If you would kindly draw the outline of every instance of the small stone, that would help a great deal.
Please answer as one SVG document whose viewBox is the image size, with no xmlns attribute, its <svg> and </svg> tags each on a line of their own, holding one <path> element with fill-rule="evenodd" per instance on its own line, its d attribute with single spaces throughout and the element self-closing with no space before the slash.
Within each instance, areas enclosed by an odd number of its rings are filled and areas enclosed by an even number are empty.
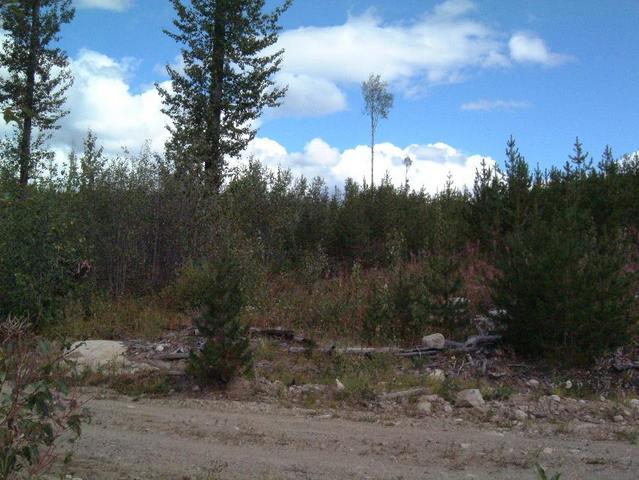
<svg viewBox="0 0 639 480">
<path fill-rule="evenodd" d="M 432 403 L 424 399 L 420 399 L 420 400 L 417 404 L 417 410 L 421 413 L 425 414 L 426 415 L 431 415 L 432 413 Z"/>
<path fill-rule="evenodd" d="M 428 375 L 430 379 L 437 381 L 444 381 L 446 376 L 444 371 L 440 369 L 433 369 Z"/>
<path fill-rule="evenodd" d="M 516 409 L 513 413 L 516 420 L 523 421 L 527 419 L 528 419 L 528 414 L 525 412 L 519 409 Z"/>
<path fill-rule="evenodd" d="M 546 455 L 552 455 L 554 451 L 552 448 L 548 447 L 547 447 L 543 449 L 543 453 Z"/>
<path fill-rule="evenodd" d="M 157 345 L 155 349 L 157 353 L 158 352 L 163 352 L 165 348 L 165 346 L 161 344 L 160 344 L 158 345 Z"/>
<path fill-rule="evenodd" d="M 457 393 L 456 398 L 456 405 L 460 407 L 466 407 L 481 408 L 486 404 L 482 396 L 480 391 L 477 389 L 467 389 L 461 391 Z"/>
<path fill-rule="evenodd" d="M 527 385 L 532 388 L 538 388 L 540 384 L 539 381 L 533 378 L 527 381 Z"/>
<path fill-rule="evenodd" d="M 600 395 L 599 399 L 600 399 L 601 402 L 605 402 L 607 400 L 605 396 L 604 395 Z"/>
<path fill-rule="evenodd" d="M 200 388 L 198 385 L 194 385 L 192 388 L 192 392 L 196 392 L 194 393 L 200 392 L 201 389 Z"/>
<path fill-rule="evenodd" d="M 569 380 L 568 379 L 565 383 L 565 388 L 569 390 L 570 389 L 574 386 L 573 385 L 571 381 Z"/>
<path fill-rule="evenodd" d="M 550 400 L 554 402 L 560 402 L 562 398 L 557 395 L 550 395 Z"/>
<path fill-rule="evenodd" d="M 629 402 L 629 406 L 634 409 L 637 410 L 639 410 L 639 399 L 631 399 Z"/>
<path fill-rule="evenodd" d="M 471 444 L 467 443 L 460 443 L 460 445 L 461 449 L 466 450 L 470 448 L 471 446 Z"/>
<path fill-rule="evenodd" d="M 453 411 L 453 409 L 451 405 L 447 402 L 446 402 L 443 407 L 444 412 L 448 414 L 452 413 Z"/>
<path fill-rule="evenodd" d="M 621 415 L 616 415 L 613 417 L 613 421 L 617 423 L 620 423 L 624 421 L 624 417 Z"/>
<path fill-rule="evenodd" d="M 336 378 L 335 383 L 336 381 L 336 387 L 337 391 L 341 391 L 340 392 L 345 390 L 345 386 L 343 384 L 340 380 Z"/>
<path fill-rule="evenodd" d="M 436 349 L 440 350 L 444 348 L 445 344 L 445 337 L 440 333 L 434 333 L 436 334 L 427 335 L 423 337 L 422 341 L 422 345 L 426 348 L 432 349 Z"/>
</svg>

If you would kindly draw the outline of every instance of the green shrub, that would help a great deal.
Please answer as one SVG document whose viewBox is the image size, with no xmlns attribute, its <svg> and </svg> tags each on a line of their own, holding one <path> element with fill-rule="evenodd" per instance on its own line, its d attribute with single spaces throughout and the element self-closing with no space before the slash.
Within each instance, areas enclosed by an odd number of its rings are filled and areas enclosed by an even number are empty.
<svg viewBox="0 0 639 480">
<path fill-rule="evenodd" d="M 505 322 L 507 329 L 505 339 L 519 352 L 528 356 L 559 361 L 564 365 L 589 363 L 608 350 L 627 341 L 629 328 L 632 322 L 634 299 L 630 277 L 624 270 L 625 255 L 621 237 L 597 234 L 588 219 L 580 218 L 573 209 L 569 208 L 548 220 L 537 219 L 530 227 L 511 235 L 500 263 L 502 273 L 493 286 L 493 298 L 499 312 L 498 318 Z"/>
<path fill-rule="evenodd" d="M 235 254 L 224 254 L 218 256 L 215 262 L 208 265 L 206 280 L 202 279 L 196 290 L 199 297 L 190 297 L 191 302 L 200 304 L 201 313 L 195 324 L 204 338 L 205 342 L 200 352 L 191 353 L 189 371 L 200 384 L 227 384 L 235 375 L 245 373 L 252 367 L 252 354 L 249 341 L 248 326 L 241 321 L 240 314 L 245 302 L 245 294 L 242 289 L 242 273 Z"/>
<path fill-rule="evenodd" d="M 0 479 L 14 479 L 23 474 L 29 478 L 34 478 L 49 471 L 59 457 L 57 442 L 65 432 L 70 431 L 72 441 L 79 437 L 82 423 L 87 418 L 76 399 L 68 396 L 63 367 L 67 355 L 55 351 L 49 342 L 35 338 L 29 334 L 26 324 L 7 318 L 0 327 Z"/>
</svg>

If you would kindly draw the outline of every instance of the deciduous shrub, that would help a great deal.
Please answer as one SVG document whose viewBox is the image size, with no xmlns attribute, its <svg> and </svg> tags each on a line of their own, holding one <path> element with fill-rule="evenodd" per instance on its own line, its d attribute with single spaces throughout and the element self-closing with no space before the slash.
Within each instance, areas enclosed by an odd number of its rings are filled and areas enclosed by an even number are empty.
<svg viewBox="0 0 639 480">
<path fill-rule="evenodd" d="M 30 333 L 25 323 L 12 319 L 7 319 L 0 325 L 0 479 L 33 478 L 48 471 L 60 455 L 60 439 L 65 432 L 70 432 L 72 441 L 80 436 L 82 423 L 87 417 L 77 400 L 68 394 L 63 369 L 66 354 L 55 350 L 49 342 L 34 338 Z"/>
</svg>

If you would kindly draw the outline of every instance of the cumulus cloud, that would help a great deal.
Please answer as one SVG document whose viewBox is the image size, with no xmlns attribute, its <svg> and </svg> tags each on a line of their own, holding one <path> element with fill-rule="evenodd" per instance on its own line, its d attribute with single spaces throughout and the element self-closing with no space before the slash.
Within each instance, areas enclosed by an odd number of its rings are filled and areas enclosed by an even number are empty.
<svg viewBox="0 0 639 480">
<path fill-rule="evenodd" d="M 408 173 L 408 179 L 412 188 L 423 188 L 431 194 L 442 190 L 449 174 L 457 187 L 472 186 L 476 170 L 484 158 L 489 166 L 494 166 L 495 162 L 492 158 L 479 155 L 466 155 L 453 147 L 444 143 L 439 142 L 425 145 L 415 144 L 402 148 L 390 143 L 383 143 L 376 146 L 375 155 L 375 168 L 378 182 L 387 171 L 396 186 L 403 185 L 406 172 L 403 160 L 408 156 L 413 162 Z M 288 152 L 279 142 L 266 138 L 256 138 L 244 154 L 244 160 L 252 157 L 272 168 L 290 168 L 295 175 L 304 175 L 310 178 L 318 175 L 326 179 L 329 184 L 341 186 L 347 177 L 360 181 L 365 177 L 370 181 L 368 174 L 370 167 L 370 148 L 362 144 L 340 152 L 320 138 L 316 138 L 307 143 L 302 152 Z"/>
<path fill-rule="evenodd" d="M 84 8 L 91 9 L 89 8 L 109 10 L 121 12 L 126 10 L 130 8 L 133 4 L 133 0 L 76 0 L 76 6 L 79 8 Z"/>
<path fill-rule="evenodd" d="M 325 79 L 313 77 L 302 74 L 293 74 L 286 72 L 280 72 L 274 80 L 279 84 L 288 86 L 288 90 L 281 106 L 270 112 L 276 116 L 320 116 L 334 113 L 345 110 L 347 106 L 346 95 L 333 83 Z"/>
<path fill-rule="evenodd" d="M 301 115 L 322 115 L 346 108 L 346 101 L 341 89 L 365 80 L 371 72 L 379 73 L 396 90 L 409 97 L 418 95 L 431 86 L 463 81 L 482 70 L 499 67 L 508 67 L 522 62 L 552 66 L 561 64 L 571 57 L 552 52 L 542 39 L 530 33 L 517 32 L 507 41 L 508 35 L 473 16 L 479 7 L 473 0 L 446 0 L 413 22 L 388 23 L 370 10 L 361 15 L 349 17 L 343 24 L 318 27 L 309 26 L 283 31 L 274 49 L 285 48 L 285 54 L 279 81 L 291 85 L 291 99 L 282 113 Z"/>
<path fill-rule="evenodd" d="M 529 63 L 538 64 L 546 66 L 556 66 L 571 60 L 570 56 L 552 52 L 546 44 L 545 41 L 534 34 L 529 32 L 517 32 L 510 38 L 509 45 L 510 55 L 515 62 L 522 63 Z"/>
<path fill-rule="evenodd" d="M 71 61 L 71 67 L 76 81 L 68 93 L 68 102 L 67 107 L 71 113 L 61 121 L 62 130 L 54 137 L 57 144 L 79 146 L 88 129 L 94 130 L 107 151 L 113 153 L 118 151 L 124 146 L 134 150 L 141 148 L 145 141 L 150 140 L 152 148 L 161 151 L 168 134 L 165 127 L 167 119 L 161 112 L 161 100 L 155 88 L 151 87 L 138 93 L 132 92 L 127 79 L 135 63 L 126 59 L 118 61 L 100 53 L 89 50 L 82 50 L 77 57 Z"/>
<path fill-rule="evenodd" d="M 488 112 L 493 111 L 506 111 L 529 108 L 533 105 L 526 101 L 508 100 L 494 100 L 483 99 L 475 101 L 468 102 L 461 105 L 461 110 L 470 111 L 484 111 Z"/>
</svg>

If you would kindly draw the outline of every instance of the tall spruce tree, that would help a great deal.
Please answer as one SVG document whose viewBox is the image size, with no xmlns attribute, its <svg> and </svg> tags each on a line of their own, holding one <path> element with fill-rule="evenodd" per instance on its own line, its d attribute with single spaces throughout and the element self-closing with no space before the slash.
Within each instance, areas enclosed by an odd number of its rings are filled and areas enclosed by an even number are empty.
<svg viewBox="0 0 639 480">
<path fill-rule="evenodd" d="M 168 156 L 174 160 L 179 168 L 199 172 L 203 169 L 211 186 L 217 191 L 223 180 L 226 156 L 237 156 L 255 135 L 256 131 L 252 122 L 259 117 L 264 107 L 277 107 L 287 89 L 275 87 L 272 76 L 280 69 L 283 52 L 269 50 L 277 41 L 280 29 L 278 22 L 281 15 L 290 5 L 293 0 L 285 0 L 283 4 L 269 13 L 263 13 L 265 0 L 191 0 L 188 4 L 182 0 L 171 0 L 177 16 L 173 22 L 177 32 L 165 31 L 167 35 L 182 45 L 183 69 L 168 65 L 167 69 L 171 82 L 171 88 L 157 87 L 165 106 L 163 112 L 171 118 L 173 124 L 170 128 L 171 138 L 166 146 Z"/>
<path fill-rule="evenodd" d="M 17 125 L 17 154 L 19 166 L 19 184 L 26 186 L 37 163 L 47 152 L 36 152 L 53 129 L 59 128 L 57 121 L 67 113 L 63 108 L 66 92 L 73 82 L 65 52 L 53 44 L 58 41 L 61 26 L 73 19 L 75 12 L 71 0 L 11 0 L 0 3 L 0 25 L 6 33 L 0 52 L 0 62 L 8 71 L 8 77 L 0 79 L 0 103 L 3 109 L 5 120 L 14 121 Z M 34 141 L 34 130 L 37 135 Z"/>
</svg>

